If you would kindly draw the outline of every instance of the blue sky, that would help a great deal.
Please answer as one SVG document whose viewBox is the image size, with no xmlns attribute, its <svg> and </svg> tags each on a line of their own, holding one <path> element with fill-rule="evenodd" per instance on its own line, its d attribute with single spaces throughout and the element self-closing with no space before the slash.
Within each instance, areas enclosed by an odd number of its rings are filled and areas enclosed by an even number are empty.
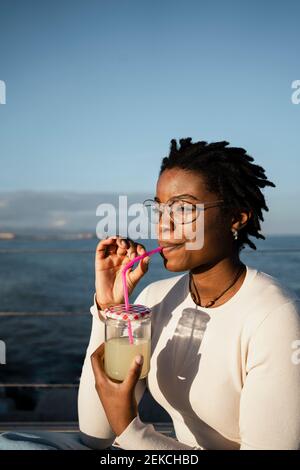
<svg viewBox="0 0 300 470">
<path fill-rule="evenodd" d="M 266 171 L 278 188 L 265 190 L 271 213 L 277 218 L 275 231 L 300 233 L 299 201 L 300 106 L 291 103 L 291 83 L 300 78 L 299 1 L 208 1 L 178 0 L 174 1 L 96 0 L 0 0 L 0 79 L 5 81 L 7 89 L 6 105 L 0 105 L 0 191 L 28 190 L 97 191 L 124 193 L 132 191 L 154 192 L 161 158 L 168 153 L 171 138 L 191 137 L 195 140 L 228 140 L 232 145 L 244 147 Z"/>
</svg>

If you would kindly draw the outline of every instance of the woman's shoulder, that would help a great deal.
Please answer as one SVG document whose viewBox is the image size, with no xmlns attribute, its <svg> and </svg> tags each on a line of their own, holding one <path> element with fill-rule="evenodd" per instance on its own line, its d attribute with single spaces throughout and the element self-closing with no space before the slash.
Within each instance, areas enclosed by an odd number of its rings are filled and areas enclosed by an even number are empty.
<svg viewBox="0 0 300 470">
<path fill-rule="evenodd" d="M 291 289 L 287 284 L 276 276 L 267 273 L 259 270 L 255 270 L 255 276 L 253 276 L 252 281 L 249 286 L 248 293 L 248 302 L 245 306 L 246 316 L 246 321 L 245 325 L 246 329 L 253 334 L 256 330 L 264 325 L 268 325 L 269 332 L 278 327 L 282 331 L 290 327 L 291 331 L 297 324 L 297 330 L 300 325 L 300 299 L 296 292 Z"/>
<path fill-rule="evenodd" d="M 286 280 L 280 279 L 278 277 L 256 269 L 256 275 L 254 278 L 254 286 L 260 293 L 260 294 L 268 304 L 277 305 L 283 304 L 289 302 L 296 302 L 300 300 L 300 299 L 296 291 L 295 291 L 287 284 Z"/>
</svg>

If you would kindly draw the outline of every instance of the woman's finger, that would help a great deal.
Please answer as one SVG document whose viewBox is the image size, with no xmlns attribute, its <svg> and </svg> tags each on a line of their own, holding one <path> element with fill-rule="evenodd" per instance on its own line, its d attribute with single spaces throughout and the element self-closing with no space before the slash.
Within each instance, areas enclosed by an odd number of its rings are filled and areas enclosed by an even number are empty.
<svg viewBox="0 0 300 470">
<path fill-rule="evenodd" d="M 148 256 L 139 261 L 136 268 L 129 273 L 130 279 L 134 286 L 135 285 L 139 282 L 139 281 L 146 273 L 148 270 L 150 259 L 150 257 Z"/>
<path fill-rule="evenodd" d="M 94 374 L 96 387 L 98 386 L 111 385 L 115 387 L 115 386 L 120 384 L 120 381 L 109 378 L 106 374 L 104 364 L 104 355 L 105 343 L 102 343 L 94 352 L 91 356 L 91 361 Z"/>
<path fill-rule="evenodd" d="M 128 243 L 128 247 L 127 256 L 131 259 L 133 259 L 136 255 L 137 251 L 136 250 L 136 243 L 132 240 L 128 238 L 127 239 Z"/>
<path fill-rule="evenodd" d="M 129 244 L 126 238 L 123 238 L 119 237 L 116 239 L 117 247 L 117 252 L 116 250 L 117 255 L 121 256 L 125 256 L 127 254 L 129 246 Z"/>
<path fill-rule="evenodd" d="M 135 387 L 138 381 L 142 371 L 142 367 L 144 359 L 143 355 L 137 355 L 132 362 L 132 363 L 126 377 L 125 378 L 122 385 L 123 388 L 127 389 L 128 392 L 131 392 Z"/>
<path fill-rule="evenodd" d="M 128 256 L 130 260 L 132 260 L 136 257 L 143 254 L 146 251 L 144 246 L 142 244 L 138 244 L 130 240 L 131 244 L 130 248 L 128 252 Z"/>
<path fill-rule="evenodd" d="M 137 251 L 139 255 L 143 254 L 146 250 L 144 245 L 140 243 L 138 243 L 137 246 Z"/>
<path fill-rule="evenodd" d="M 116 245 L 116 236 L 112 236 L 99 242 L 96 248 L 96 254 L 97 258 L 102 259 L 103 259 L 110 253 L 115 252 L 117 248 Z"/>
<path fill-rule="evenodd" d="M 130 239 L 129 238 L 130 246 L 128 253 L 129 258 L 132 259 L 137 256 L 143 254 L 146 250 L 144 246 L 142 244 L 138 243 L 135 242 Z"/>
<path fill-rule="evenodd" d="M 147 257 L 141 259 L 138 263 L 135 269 L 131 271 L 130 271 L 129 275 L 131 281 L 135 286 L 138 282 L 144 275 L 147 271 L 149 266 L 150 256 L 145 256 Z M 144 246 L 141 244 L 137 244 L 137 251 L 138 255 L 140 255 L 144 254 L 146 250 Z"/>
<path fill-rule="evenodd" d="M 136 244 L 130 239 L 128 238 L 124 239 L 124 240 L 126 244 L 126 251 L 122 253 L 122 254 L 127 255 L 122 261 L 122 265 L 125 265 L 137 255 L 136 248 Z M 121 254 L 121 252 L 119 253 Z M 129 257 L 129 261 L 128 260 Z"/>
</svg>

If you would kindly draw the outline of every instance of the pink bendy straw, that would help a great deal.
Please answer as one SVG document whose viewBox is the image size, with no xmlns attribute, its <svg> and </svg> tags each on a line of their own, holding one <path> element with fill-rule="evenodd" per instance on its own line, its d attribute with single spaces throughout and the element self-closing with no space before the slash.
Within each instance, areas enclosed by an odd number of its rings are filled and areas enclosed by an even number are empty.
<svg viewBox="0 0 300 470">
<path fill-rule="evenodd" d="M 162 247 L 158 247 L 154 249 L 146 252 L 136 257 L 126 264 L 122 271 L 123 293 L 124 293 L 125 305 L 126 311 L 129 311 L 129 300 L 128 289 L 126 279 L 126 271 L 131 267 L 138 261 L 148 256 L 150 256 L 162 250 Z M 131 324 L 131 320 L 128 320 L 128 325 L 129 341 L 132 345 L 134 341 L 133 338 Z"/>
</svg>

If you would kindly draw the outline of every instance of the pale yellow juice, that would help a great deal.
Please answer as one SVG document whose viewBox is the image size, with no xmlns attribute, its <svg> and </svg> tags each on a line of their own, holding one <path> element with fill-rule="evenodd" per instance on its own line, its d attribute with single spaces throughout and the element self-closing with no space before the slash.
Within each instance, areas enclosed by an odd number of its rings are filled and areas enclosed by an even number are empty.
<svg viewBox="0 0 300 470">
<path fill-rule="evenodd" d="M 142 339 L 134 338 L 134 344 L 130 344 L 128 337 L 119 337 L 117 338 L 112 338 L 105 342 L 104 359 L 105 373 L 111 378 L 118 380 L 123 381 L 127 375 L 135 356 L 141 354 L 144 358 L 140 379 L 144 378 L 148 374 L 150 367 L 150 360 L 151 344 L 150 339 Z"/>
</svg>

